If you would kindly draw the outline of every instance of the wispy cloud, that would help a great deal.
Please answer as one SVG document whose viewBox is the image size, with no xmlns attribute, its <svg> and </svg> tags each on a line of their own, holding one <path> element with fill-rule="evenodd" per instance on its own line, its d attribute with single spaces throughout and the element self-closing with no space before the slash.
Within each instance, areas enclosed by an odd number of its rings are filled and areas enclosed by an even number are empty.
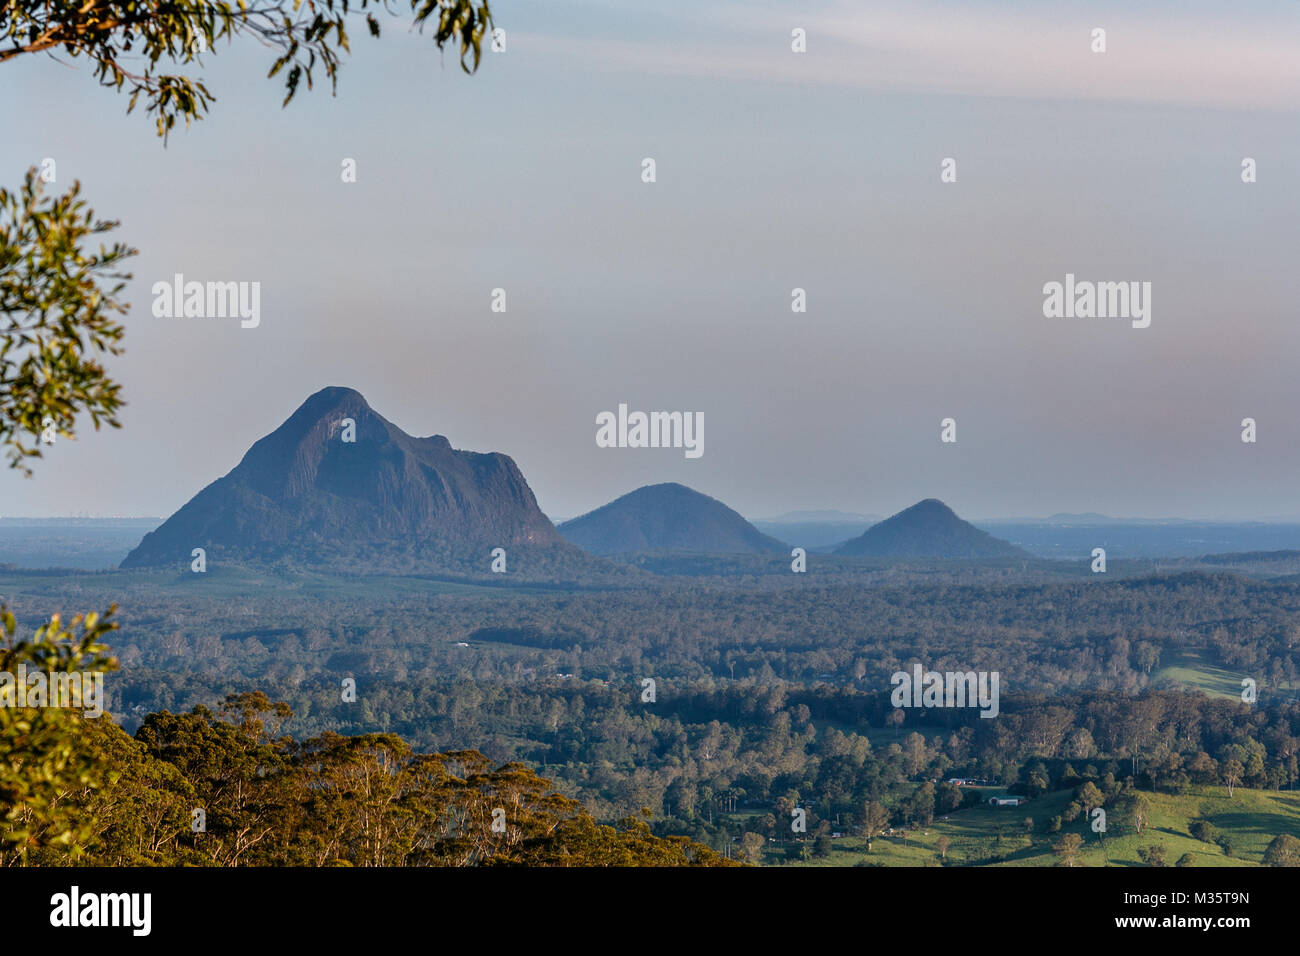
<svg viewBox="0 0 1300 956">
<path fill-rule="evenodd" d="M 784 83 L 794 82 L 898 92 L 1139 102 L 1254 110 L 1300 109 L 1300 37 L 1295 16 L 1284 12 L 1268 16 L 1194 14 L 1033 9 L 909 2 L 905 4 L 829 4 L 814 10 L 779 10 L 727 5 L 710 9 L 707 24 L 691 19 L 678 35 L 637 40 L 602 35 L 579 38 L 535 33 L 514 37 L 518 50 L 598 71 Z M 790 31 L 797 26 L 807 30 L 808 53 L 800 55 L 790 52 Z M 1107 30 L 1107 53 L 1095 54 L 1089 48 L 1092 28 Z"/>
</svg>

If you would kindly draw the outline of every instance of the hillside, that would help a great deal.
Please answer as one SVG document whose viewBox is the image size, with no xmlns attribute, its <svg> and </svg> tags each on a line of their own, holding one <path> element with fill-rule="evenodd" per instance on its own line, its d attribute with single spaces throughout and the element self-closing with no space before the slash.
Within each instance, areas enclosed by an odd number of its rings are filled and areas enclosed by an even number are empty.
<svg viewBox="0 0 1300 956">
<path fill-rule="evenodd" d="M 1165 866 L 1174 866 L 1186 853 L 1190 867 L 1257 867 L 1271 838 L 1285 832 L 1300 837 L 1300 792 L 1236 789 L 1230 799 L 1224 787 L 1196 787 L 1181 795 L 1142 791 L 1150 806 L 1150 822 L 1139 835 L 1117 825 L 1103 843 L 1081 818 L 1053 833 L 1048 824 L 1072 800 L 1072 791 L 1049 792 L 1017 808 L 980 806 L 957 810 L 925 827 L 917 827 L 876 838 L 869 853 L 861 836 L 847 835 L 834 841 L 829 857 L 789 860 L 792 843 L 768 845 L 762 862 L 772 865 L 855 866 L 939 866 L 938 839 L 948 837 L 946 865 L 1056 866 L 1062 858 L 1053 848 L 1063 833 L 1076 833 L 1084 840 L 1075 865 L 1091 867 L 1118 866 L 1146 866 L 1137 851 L 1155 845 L 1164 848 Z M 1189 833 L 1190 824 L 1197 820 L 1209 821 L 1232 848 L 1230 856 L 1221 844 L 1201 842 Z M 1025 830 L 1025 818 L 1033 820 L 1032 829 Z M 989 793 L 1004 792 L 994 787 Z"/>
<path fill-rule="evenodd" d="M 653 551 L 671 551 L 705 553 L 748 553 L 786 551 L 786 544 L 757 530 L 738 513 L 717 500 L 677 483 L 665 483 L 637 489 L 587 514 L 560 524 L 559 531 L 565 538 L 592 554 L 606 555 Z"/>
<path fill-rule="evenodd" d="M 958 517 L 948 506 L 936 499 L 925 499 L 870 528 L 861 535 L 846 542 L 834 550 L 834 554 L 886 558 L 966 559 L 1029 557 L 1027 553 L 1007 542 L 992 536 Z"/>
</svg>

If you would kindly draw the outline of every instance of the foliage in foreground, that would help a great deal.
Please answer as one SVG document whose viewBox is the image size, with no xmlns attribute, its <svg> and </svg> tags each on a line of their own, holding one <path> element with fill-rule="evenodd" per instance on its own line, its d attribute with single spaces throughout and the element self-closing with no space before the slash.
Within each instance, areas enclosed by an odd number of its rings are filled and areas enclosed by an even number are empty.
<svg viewBox="0 0 1300 956">
<path fill-rule="evenodd" d="M 285 71 L 285 105 L 294 97 L 304 79 L 310 89 L 318 72 L 335 85 L 342 55 L 350 51 L 348 26 L 361 23 L 373 38 L 381 34 L 380 16 L 396 13 L 388 0 L 176 0 L 165 3 L 139 3 L 134 0 L 93 0 L 71 3 L 42 0 L 5 0 L 0 3 L 0 63 L 25 55 L 43 53 L 90 61 L 100 85 L 129 93 L 131 110 L 143 94 L 148 114 L 156 118 L 159 135 L 165 136 L 180 117 L 188 123 L 203 116 L 214 97 L 202 81 L 179 71 L 199 67 L 204 55 L 216 54 L 220 40 L 231 42 L 237 37 L 253 38 L 274 54 L 268 78 Z M 461 66 L 468 74 L 478 69 L 484 36 L 493 26 L 487 0 L 411 0 L 412 26 L 422 31 L 429 25 L 437 49 L 458 49 Z"/>
<path fill-rule="evenodd" d="M 34 167 L 18 191 L 0 190 L 0 445 L 7 447 L 10 465 L 30 474 L 24 460 L 39 456 L 42 437 L 73 437 L 76 414 L 86 412 L 97 430 L 102 422 L 118 428 L 119 386 L 107 376 L 99 356 L 119 354 L 123 328 L 112 316 L 126 313 L 127 305 L 118 298 L 131 276 L 121 271 L 123 261 L 137 251 L 121 243 L 103 245 L 103 237 L 117 227 L 117 222 L 99 220 L 81 197 L 79 182 L 62 195 L 48 197 Z"/>
<path fill-rule="evenodd" d="M 16 697 L 0 706 L 0 863 L 27 861 L 31 852 L 54 854 L 74 862 L 81 856 L 94 827 L 79 809 L 66 799 L 68 793 L 111 785 L 114 774 L 108 762 L 84 745 L 82 734 L 86 723 L 78 710 L 53 707 L 18 707 L 15 689 L 10 682 L 0 693 Z M 0 652 L 0 673 L 11 675 L 40 670 L 51 681 L 88 671 L 104 672 L 117 668 L 99 639 L 117 626 L 111 620 L 115 606 L 102 615 L 93 613 L 75 617 L 66 628 L 57 613 L 27 641 L 15 641 L 16 621 L 6 606 L 0 604 L 0 632 L 5 640 Z"/>
<path fill-rule="evenodd" d="M 132 739 L 106 715 L 88 719 L 77 708 L 0 706 L 0 865 L 433 866 L 510 865 L 553 866 L 634 866 L 729 865 L 711 849 L 682 837 L 654 837 L 645 819 L 628 818 L 616 826 L 600 825 L 578 802 L 555 792 L 549 782 L 518 762 L 496 766 L 475 750 L 418 754 L 397 735 L 376 733 L 348 737 L 329 732 L 301 742 L 279 732 L 292 713 L 260 692 L 229 696 L 217 714 L 198 706 L 188 714 L 150 713 Z M 0 670 L 15 672 L 19 664 L 54 673 L 113 669 L 97 639 L 114 626 L 106 614 L 78 617 L 65 629 L 56 616 L 29 641 L 13 644 L 15 619 L 0 606 L 0 623 L 10 644 L 0 655 Z"/>
</svg>

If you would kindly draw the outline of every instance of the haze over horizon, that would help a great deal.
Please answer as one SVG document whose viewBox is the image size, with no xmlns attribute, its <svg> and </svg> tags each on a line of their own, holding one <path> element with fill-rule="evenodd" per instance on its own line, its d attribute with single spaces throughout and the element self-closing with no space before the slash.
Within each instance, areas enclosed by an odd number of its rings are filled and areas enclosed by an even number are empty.
<svg viewBox="0 0 1300 956">
<path fill-rule="evenodd" d="M 1300 204 L 1300 13 L 1293 4 L 1254 3 L 1249 18 L 1208 3 L 938 3 L 716 5 L 702 12 L 575 0 L 538 7 L 503 1 L 492 8 L 509 41 L 472 80 L 422 37 L 390 24 L 380 44 L 357 34 L 335 98 L 322 86 L 285 108 L 256 46 L 220 50 L 206 72 L 216 99 L 210 117 L 163 143 L 80 63 L 28 57 L 3 65 L 0 157 L 9 186 L 46 156 L 58 160 L 58 191 L 78 179 L 98 215 L 123 221 L 115 237 L 136 246 L 124 356 L 105 363 L 124 387 L 123 426 L 49 448 L 32 481 L 0 471 L 0 516 L 172 514 L 324 385 L 348 385 L 410 435 L 446 434 L 454 448 L 511 455 L 549 516 L 578 517 L 642 485 L 679 481 L 751 517 L 825 508 L 887 516 L 933 496 L 970 521 L 1062 513 L 1239 520 L 1299 515 L 1300 417 L 1294 370 L 1300 278 L 1289 253 Z M 189 279 L 261 282 L 261 323 L 153 317 L 151 286 L 179 272 Z M 1042 286 L 1065 278 L 1152 282 L 1152 322 L 1044 318 Z M 595 416 L 619 406 L 703 413 L 706 451 L 597 448 Z M 790 52 L 790 28 L 808 30 L 808 53 Z M 1107 29 L 1108 52 L 1089 52 L 1089 30 Z M 957 419 L 957 444 L 940 444 L 940 420 Z M 1244 417 L 1258 421 L 1258 443 L 1239 441 Z M 939 183 L 943 158 L 957 159 L 957 182 Z M 1258 161 L 1258 182 L 1241 182 L 1242 157 Z M 794 287 L 807 289 L 807 313 L 790 312 Z M 357 159 L 358 182 L 339 181 L 345 157 Z M 656 158 L 657 182 L 640 181 L 642 158 Z M 490 311 L 492 289 L 507 290 L 508 312 Z"/>
</svg>

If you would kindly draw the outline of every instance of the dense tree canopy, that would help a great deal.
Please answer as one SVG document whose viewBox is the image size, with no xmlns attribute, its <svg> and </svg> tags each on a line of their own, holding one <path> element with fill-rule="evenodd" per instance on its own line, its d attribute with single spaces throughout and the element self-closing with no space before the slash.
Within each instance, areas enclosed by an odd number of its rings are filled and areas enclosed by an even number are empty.
<svg viewBox="0 0 1300 956">
<path fill-rule="evenodd" d="M 681 837 L 654 837 L 645 819 L 631 817 L 614 826 L 598 824 L 579 803 L 556 792 L 550 783 L 516 762 L 498 766 L 476 751 L 417 753 L 395 734 L 338 735 L 330 732 L 300 742 L 276 732 L 289 716 L 285 707 L 255 692 L 230 696 L 218 715 L 201 706 L 188 714 L 151 713 L 132 739 L 107 717 L 59 725 L 59 749 L 73 755 L 68 767 L 112 765 L 113 773 L 101 777 L 65 770 L 22 804 L 28 809 L 6 827 L 0 861 L 59 865 L 71 856 L 91 865 L 521 866 L 641 866 L 728 865 L 714 850 Z M 32 776 L 21 755 L 10 757 L 18 776 Z"/>
</svg>

